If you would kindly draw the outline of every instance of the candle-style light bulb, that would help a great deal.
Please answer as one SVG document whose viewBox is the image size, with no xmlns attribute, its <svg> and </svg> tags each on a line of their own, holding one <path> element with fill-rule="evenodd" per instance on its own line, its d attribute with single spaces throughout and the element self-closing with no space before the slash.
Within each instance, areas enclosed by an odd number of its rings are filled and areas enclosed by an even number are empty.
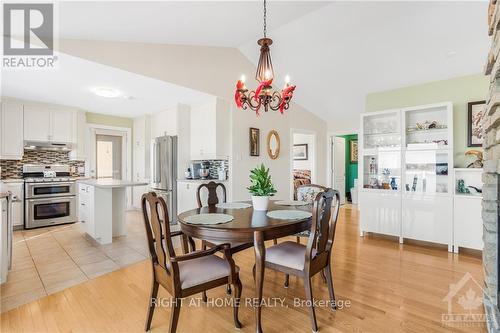
<svg viewBox="0 0 500 333">
<path fill-rule="evenodd" d="M 285 83 L 283 89 L 287 88 L 289 86 L 290 82 L 290 77 L 291 76 L 287 75 L 285 77 L 285 81 L 284 79 Z"/>
<path fill-rule="evenodd" d="M 271 73 L 269 69 L 268 68 L 265 72 L 265 79 L 268 80 L 271 78 Z"/>
<path fill-rule="evenodd" d="M 242 73 L 240 80 L 243 84 L 244 84 L 246 80 L 246 76 L 243 74 Z"/>
</svg>

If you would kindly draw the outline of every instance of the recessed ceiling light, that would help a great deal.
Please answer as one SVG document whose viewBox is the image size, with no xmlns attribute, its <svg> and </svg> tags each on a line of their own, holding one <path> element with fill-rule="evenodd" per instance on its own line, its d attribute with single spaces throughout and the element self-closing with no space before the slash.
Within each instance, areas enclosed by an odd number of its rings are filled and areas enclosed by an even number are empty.
<svg viewBox="0 0 500 333">
<path fill-rule="evenodd" d="M 91 90 L 97 95 L 97 96 L 109 98 L 115 98 L 121 95 L 121 92 L 118 90 L 114 88 L 104 87 L 98 87 Z"/>
</svg>

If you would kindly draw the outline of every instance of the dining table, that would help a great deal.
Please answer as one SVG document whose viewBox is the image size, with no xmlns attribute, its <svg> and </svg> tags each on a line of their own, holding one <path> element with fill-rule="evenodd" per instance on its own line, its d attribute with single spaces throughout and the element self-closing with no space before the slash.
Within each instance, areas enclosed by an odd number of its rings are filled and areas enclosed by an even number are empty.
<svg viewBox="0 0 500 333">
<path fill-rule="evenodd" d="M 268 217 L 267 212 L 278 210 L 300 210 L 311 212 L 312 205 L 282 205 L 275 201 L 269 201 L 268 211 L 254 210 L 252 206 L 245 208 L 232 209 L 213 206 L 207 206 L 186 211 L 178 215 L 178 220 L 182 233 L 187 237 L 221 243 L 253 243 L 255 256 L 255 297 L 254 302 L 256 333 L 263 333 L 261 316 L 263 301 L 263 290 L 265 267 L 265 258 L 266 254 L 265 241 L 293 235 L 311 228 L 311 217 L 281 219 Z M 190 215 L 208 214 L 228 214 L 234 218 L 229 222 L 217 224 L 196 224 L 188 223 Z M 251 204 L 250 200 L 241 203 Z"/>
</svg>

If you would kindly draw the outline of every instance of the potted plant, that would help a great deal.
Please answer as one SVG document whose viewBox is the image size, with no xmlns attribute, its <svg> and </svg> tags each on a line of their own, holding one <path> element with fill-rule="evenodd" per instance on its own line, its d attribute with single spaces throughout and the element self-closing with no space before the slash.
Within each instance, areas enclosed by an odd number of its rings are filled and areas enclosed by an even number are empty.
<svg viewBox="0 0 500 333">
<path fill-rule="evenodd" d="M 269 201 L 269 197 L 275 195 L 273 194 L 277 192 L 272 183 L 271 178 L 269 174 L 269 168 L 266 168 L 263 163 L 261 166 L 254 169 L 250 171 L 251 186 L 247 188 L 250 192 L 252 196 L 252 201 L 254 210 L 267 210 L 268 205 Z"/>
</svg>

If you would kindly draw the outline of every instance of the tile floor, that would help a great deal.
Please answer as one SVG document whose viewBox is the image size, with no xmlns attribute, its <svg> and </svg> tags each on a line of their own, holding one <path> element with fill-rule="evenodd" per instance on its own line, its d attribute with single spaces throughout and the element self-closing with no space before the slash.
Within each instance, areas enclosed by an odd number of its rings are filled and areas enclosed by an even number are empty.
<svg viewBox="0 0 500 333">
<path fill-rule="evenodd" d="M 13 258 L 12 269 L 9 273 L 7 282 L 0 286 L 1 312 L 8 310 L 61 290 L 145 259 L 148 257 L 148 251 L 142 218 L 139 211 L 128 211 L 127 216 L 127 236 L 115 238 L 112 244 L 104 245 L 99 245 L 87 237 L 81 229 L 79 223 L 31 230 L 14 231 Z"/>
</svg>

